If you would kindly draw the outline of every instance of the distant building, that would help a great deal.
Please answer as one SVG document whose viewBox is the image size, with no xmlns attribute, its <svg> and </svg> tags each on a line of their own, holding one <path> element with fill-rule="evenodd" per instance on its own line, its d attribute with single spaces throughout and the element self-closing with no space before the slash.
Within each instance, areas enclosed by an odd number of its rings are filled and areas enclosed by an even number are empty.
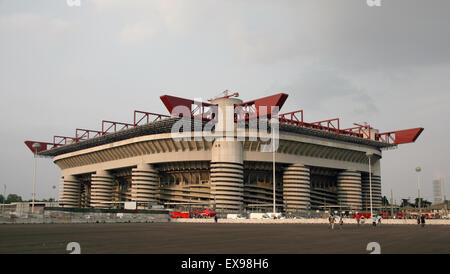
<svg viewBox="0 0 450 274">
<path fill-rule="evenodd" d="M 444 182 L 442 178 L 438 179 L 434 179 L 432 184 L 433 186 L 433 203 L 436 204 L 442 203 L 446 200 L 445 199 Z"/>
</svg>

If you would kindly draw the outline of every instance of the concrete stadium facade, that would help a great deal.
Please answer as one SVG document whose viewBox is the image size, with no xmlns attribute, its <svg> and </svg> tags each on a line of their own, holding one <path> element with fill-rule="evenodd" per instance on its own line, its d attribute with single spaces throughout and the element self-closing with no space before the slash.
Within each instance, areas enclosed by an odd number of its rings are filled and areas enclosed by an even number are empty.
<svg viewBox="0 0 450 274">
<path fill-rule="evenodd" d="M 238 212 L 260 208 L 270 209 L 273 202 L 273 153 L 261 151 L 261 147 L 268 143 L 253 137 L 256 133 L 247 127 L 243 130 L 245 138 L 226 138 L 224 126 L 228 118 L 219 115 L 213 131 L 204 133 L 201 138 L 194 138 L 195 131 L 187 133 L 172 133 L 173 126 L 184 118 L 172 117 L 99 137 L 42 151 L 39 155 L 53 157 L 53 161 L 61 169 L 60 204 L 64 207 L 110 208 L 121 202 L 135 201 L 141 209 L 157 204 L 186 204 L 212 208 L 225 212 Z M 327 206 L 338 206 L 345 209 L 359 211 L 369 208 L 369 160 L 367 155 L 371 154 L 372 198 L 374 207 L 381 207 L 381 167 L 382 149 L 395 147 L 397 145 L 311 128 L 306 128 L 280 122 L 276 160 L 276 199 L 277 211 L 294 212 L 320 209 Z M 242 103 L 238 98 L 220 98 L 212 101 L 220 109 Z M 265 137 L 269 138 L 271 133 L 267 132 Z"/>
</svg>

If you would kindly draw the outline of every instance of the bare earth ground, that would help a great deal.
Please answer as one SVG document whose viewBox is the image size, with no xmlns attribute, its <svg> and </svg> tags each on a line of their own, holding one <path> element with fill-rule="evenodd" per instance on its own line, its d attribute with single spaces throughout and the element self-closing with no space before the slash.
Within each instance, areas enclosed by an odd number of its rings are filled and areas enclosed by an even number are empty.
<svg viewBox="0 0 450 274">
<path fill-rule="evenodd" d="M 81 253 L 157 253 L 168 254 L 172 253 L 191 254 L 266 254 L 289 253 L 297 254 L 308 253 L 371 253 L 366 250 L 368 242 L 378 242 L 381 247 L 381 253 L 450 253 L 450 226 L 433 225 L 422 228 L 415 225 L 386 225 L 374 228 L 368 225 L 357 227 L 353 225 L 344 225 L 342 229 L 329 230 L 327 225 L 303 224 L 200 224 L 178 223 L 143 223 L 141 224 L 56 224 L 0 225 L 0 253 L 69 253 L 66 249 L 68 242 L 78 242 L 81 247 Z"/>
</svg>

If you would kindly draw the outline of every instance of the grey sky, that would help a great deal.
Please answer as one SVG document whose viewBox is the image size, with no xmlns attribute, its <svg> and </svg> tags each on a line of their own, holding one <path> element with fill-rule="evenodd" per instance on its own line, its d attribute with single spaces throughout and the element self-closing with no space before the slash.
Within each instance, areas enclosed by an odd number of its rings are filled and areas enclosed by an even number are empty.
<svg viewBox="0 0 450 274">
<path fill-rule="evenodd" d="M 349 127 L 354 122 L 367 122 L 383 131 L 387 131 L 421 126 L 426 129 L 416 143 L 399 146 L 398 150 L 386 151 L 382 162 L 382 178 L 383 194 L 388 196 L 392 188 L 396 199 L 417 196 L 417 175 L 414 170 L 417 165 L 423 166 L 423 195 L 431 200 L 431 181 L 437 176 L 445 177 L 447 198 L 450 192 L 450 145 L 448 141 L 450 130 L 446 123 L 450 116 L 450 1 L 382 0 L 382 7 L 368 7 L 365 0 L 257 1 L 195 1 L 81 0 L 81 7 L 69 7 L 64 0 L 0 0 L 0 91 L 1 171 L 0 193 L 7 184 L 7 193 L 17 193 L 28 199 L 32 191 L 33 157 L 23 143 L 27 139 L 50 141 L 53 135 L 74 135 L 75 128 L 99 129 L 101 119 L 131 122 L 134 109 L 167 113 L 158 96 L 168 93 L 175 96 L 207 99 L 226 89 L 239 92 L 244 100 L 282 92 L 290 95 L 282 111 L 303 109 L 307 122 L 340 117 L 342 126 Z M 48 198 L 57 195 L 51 186 L 58 185 L 60 171 L 49 159 L 39 159 L 37 198 Z"/>
</svg>

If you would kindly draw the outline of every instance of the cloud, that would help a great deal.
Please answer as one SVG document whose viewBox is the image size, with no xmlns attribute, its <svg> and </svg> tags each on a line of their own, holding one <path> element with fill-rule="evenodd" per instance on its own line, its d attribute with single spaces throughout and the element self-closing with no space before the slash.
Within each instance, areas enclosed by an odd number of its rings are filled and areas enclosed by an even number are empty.
<svg viewBox="0 0 450 274">
<path fill-rule="evenodd" d="M 264 4 L 256 5 L 234 17 L 235 21 L 228 30 L 230 44 L 239 56 L 245 60 L 258 63 L 273 63 L 294 58 L 309 58 L 313 56 L 326 62 L 356 69 L 377 69 L 390 66 L 426 65 L 450 62 L 450 19 L 447 15 L 450 6 L 450 2 L 440 1 L 433 2 L 414 0 L 384 1 L 381 8 L 370 8 L 362 1 L 293 1 L 263 2 Z"/>
<path fill-rule="evenodd" d="M 137 43 L 143 41 L 147 40 L 154 36 L 157 32 L 158 30 L 156 26 L 155 25 L 148 22 L 141 22 L 123 27 L 119 34 L 119 38 L 121 42 L 129 44 Z"/>
<path fill-rule="evenodd" d="M 450 18 L 446 15 L 450 7 L 450 2 L 441 0 L 432 1 L 410 0 L 383 1 L 382 7 L 377 8 L 369 7 L 363 0 L 335 1 L 330 0 L 316 1 L 257 1 L 224 1 L 220 2 L 199 0 L 195 1 L 175 0 L 171 1 L 159 0 L 142 1 L 136 0 L 123 1 L 113 0 L 93 0 L 96 8 L 103 12 L 116 12 L 128 19 L 119 37 L 124 36 L 133 41 L 143 41 L 139 36 L 149 35 L 150 31 L 145 31 L 144 27 L 151 27 L 173 35 L 186 36 L 202 32 L 202 37 L 216 40 L 220 39 L 232 50 L 237 57 L 245 62 L 271 64 L 296 58 L 316 58 L 331 64 L 356 70 L 363 69 L 381 69 L 386 66 L 426 65 L 450 62 Z"/>
<path fill-rule="evenodd" d="M 30 13 L 15 13 L 12 14 L 0 16 L 0 31 L 13 33 L 20 32 L 28 32 L 51 33 L 55 33 L 65 31 L 71 24 L 67 21 L 59 18 L 46 16 L 38 14 Z"/>
<path fill-rule="evenodd" d="M 300 72 L 295 82 L 289 84 L 285 90 L 291 90 L 295 97 L 301 99 L 302 105 L 306 107 L 308 112 L 321 113 L 328 112 L 337 115 L 343 114 L 343 111 L 348 114 L 357 117 L 377 113 L 378 109 L 374 101 L 367 91 L 362 88 L 357 86 L 349 79 L 342 75 L 336 70 L 324 68 L 314 68 Z"/>
</svg>

